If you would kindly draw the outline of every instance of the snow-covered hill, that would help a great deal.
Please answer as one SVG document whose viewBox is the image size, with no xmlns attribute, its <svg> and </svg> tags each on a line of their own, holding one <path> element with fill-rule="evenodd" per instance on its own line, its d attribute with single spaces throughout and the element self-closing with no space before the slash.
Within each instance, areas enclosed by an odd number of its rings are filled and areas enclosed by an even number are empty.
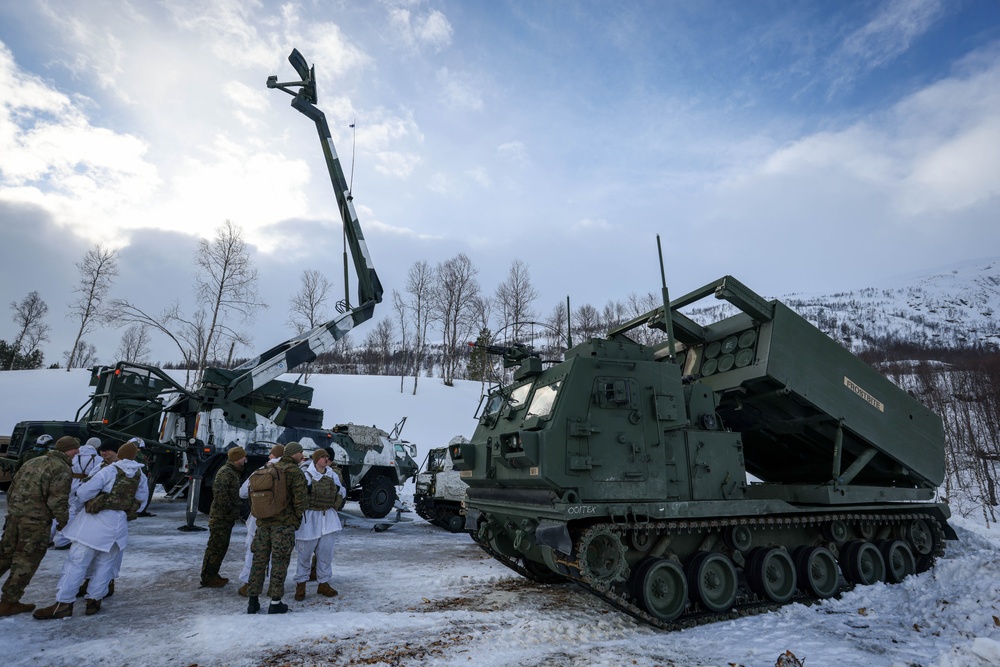
<svg viewBox="0 0 1000 667">
<path fill-rule="evenodd" d="M 776 297 L 833 338 L 855 351 L 889 340 L 902 341 L 931 346 L 955 347 L 979 344 L 1000 350 L 1000 257 L 965 262 L 924 272 L 894 278 L 885 284 L 852 291 L 829 294 L 790 293 Z M 704 323 L 717 320 L 734 311 L 728 303 L 704 302 L 686 312 L 697 321 Z"/>
</svg>

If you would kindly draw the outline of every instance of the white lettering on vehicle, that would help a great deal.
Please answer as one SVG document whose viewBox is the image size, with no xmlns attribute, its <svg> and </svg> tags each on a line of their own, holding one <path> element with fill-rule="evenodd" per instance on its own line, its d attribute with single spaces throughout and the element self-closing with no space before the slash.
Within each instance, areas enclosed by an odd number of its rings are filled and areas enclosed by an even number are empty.
<svg viewBox="0 0 1000 667">
<path fill-rule="evenodd" d="M 574 515 L 593 515 L 597 513 L 597 506 L 581 505 L 576 506 L 572 506 L 567 509 L 567 514 Z"/>
</svg>

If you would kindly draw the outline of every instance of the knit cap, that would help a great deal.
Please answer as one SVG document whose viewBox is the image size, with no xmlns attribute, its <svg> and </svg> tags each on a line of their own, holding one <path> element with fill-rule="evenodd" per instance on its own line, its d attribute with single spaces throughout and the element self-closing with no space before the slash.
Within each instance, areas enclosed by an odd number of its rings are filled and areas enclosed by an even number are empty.
<svg viewBox="0 0 1000 667">
<path fill-rule="evenodd" d="M 99 450 L 101 447 L 101 442 L 100 438 L 95 437 L 91 437 L 86 441 L 85 445 L 93 447 L 95 450 Z"/>
<path fill-rule="evenodd" d="M 62 452 L 66 452 L 71 450 L 80 448 L 80 442 L 78 438 L 67 436 L 63 436 L 57 440 L 55 447 L 56 450 Z"/>
<path fill-rule="evenodd" d="M 138 451 L 138 448 L 131 440 L 120 447 L 117 452 L 117 456 L 119 460 L 126 459 L 134 461 Z"/>
<path fill-rule="evenodd" d="M 269 458 L 280 458 L 284 455 L 285 447 L 279 444 L 272 447 L 269 453 Z"/>
<path fill-rule="evenodd" d="M 235 463 L 245 458 L 246 454 L 244 448 L 237 446 L 228 451 L 228 457 L 229 461 Z"/>
<path fill-rule="evenodd" d="M 285 446 L 283 456 L 291 456 L 295 454 L 303 452 L 303 448 L 300 443 L 294 441 L 289 443 Z"/>
<path fill-rule="evenodd" d="M 314 463 L 318 461 L 321 458 L 325 457 L 329 458 L 328 452 L 324 449 L 316 449 L 312 454 L 312 459 Z"/>
</svg>

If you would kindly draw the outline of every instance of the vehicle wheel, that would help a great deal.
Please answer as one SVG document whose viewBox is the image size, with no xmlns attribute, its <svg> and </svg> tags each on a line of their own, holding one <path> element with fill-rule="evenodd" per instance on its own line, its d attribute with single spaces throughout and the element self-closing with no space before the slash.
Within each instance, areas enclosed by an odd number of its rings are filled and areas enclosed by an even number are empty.
<svg viewBox="0 0 1000 667">
<path fill-rule="evenodd" d="M 753 551 L 745 569 L 748 582 L 752 590 L 760 595 L 780 604 L 787 602 L 792 596 L 796 588 L 796 571 L 794 563 L 786 551 L 774 547 L 768 548 L 762 547 Z"/>
<path fill-rule="evenodd" d="M 567 582 L 569 580 L 562 575 L 551 570 L 546 566 L 524 558 L 522 561 L 523 568 L 529 573 L 529 579 L 537 583 L 546 584 L 559 584 Z"/>
<path fill-rule="evenodd" d="M 914 556 L 909 546 L 901 540 L 886 540 L 879 543 L 878 548 L 885 562 L 886 572 L 886 581 L 893 584 L 901 582 L 905 577 L 915 573 L 917 564 Z"/>
<path fill-rule="evenodd" d="M 824 547 L 807 547 L 803 546 L 796 550 L 794 559 L 796 564 L 799 588 L 808 595 L 821 599 L 825 599 L 833 596 L 839 588 L 839 574 L 836 560 L 832 552 Z"/>
<path fill-rule="evenodd" d="M 362 483 L 362 491 L 359 503 L 362 513 L 367 517 L 377 519 L 384 518 L 392 509 L 397 498 L 395 488 L 391 481 L 383 475 L 374 475 L 366 478 Z"/>
<path fill-rule="evenodd" d="M 465 523 L 465 517 L 456 514 L 448 518 L 447 523 L 447 528 L 450 532 L 459 533 L 464 531 Z"/>
<path fill-rule="evenodd" d="M 922 556 L 929 555 L 933 548 L 933 534 L 928 524 L 922 519 L 914 519 L 906 528 L 906 538 L 913 552 Z"/>
<path fill-rule="evenodd" d="M 845 555 L 840 563 L 846 579 L 852 583 L 862 585 L 870 585 L 885 579 L 886 567 L 882 555 L 873 543 L 856 541 L 848 543 L 845 550 Z"/>
<path fill-rule="evenodd" d="M 732 607 L 737 593 L 737 573 L 730 559 L 721 553 L 713 552 L 700 552 L 691 559 L 687 569 L 687 576 L 692 598 L 708 610 L 716 613 L 726 611 Z"/>
<path fill-rule="evenodd" d="M 653 558 L 642 563 L 636 572 L 633 585 L 636 597 L 643 608 L 654 617 L 667 622 L 674 620 L 684 611 L 688 602 L 688 584 L 683 570 L 676 562 L 661 558 Z"/>
</svg>

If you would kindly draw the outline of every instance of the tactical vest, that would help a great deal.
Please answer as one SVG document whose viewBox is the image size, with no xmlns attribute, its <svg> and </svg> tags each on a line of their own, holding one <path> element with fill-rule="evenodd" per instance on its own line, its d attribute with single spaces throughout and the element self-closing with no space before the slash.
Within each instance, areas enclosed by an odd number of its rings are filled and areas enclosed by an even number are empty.
<svg viewBox="0 0 1000 667">
<path fill-rule="evenodd" d="M 333 508 L 336 508 L 339 494 L 339 489 L 333 479 L 324 475 L 318 480 L 314 480 L 311 486 L 311 491 L 309 496 L 308 507 L 309 510 L 321 511 Z"/>
<path fill-rule="evenodd" d="M 135 497 L 142 475 L 138 472 L 133 477 L 129 478 L 123 469 L 117 468 L 115 481 L 110 492 L 100 492 L 93 498 L 85 503 L 85 508 L 88 513 L 96 514 L 104 510 L 120 510 L 126 512 L 127 517 L 130 521 L 136 518 L 140 503 Z"/>
</svg>

